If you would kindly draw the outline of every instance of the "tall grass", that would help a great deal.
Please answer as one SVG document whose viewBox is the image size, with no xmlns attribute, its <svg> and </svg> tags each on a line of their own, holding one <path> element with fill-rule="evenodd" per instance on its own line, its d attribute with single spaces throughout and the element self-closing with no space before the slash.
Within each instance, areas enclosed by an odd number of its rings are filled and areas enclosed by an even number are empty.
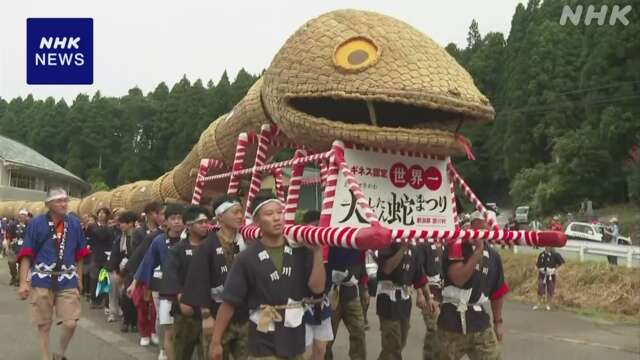
<svg viewBox="0 0 640 360">
<path fill-rule="evenodd" d="M 586 262 L 582 263 L 569 261 L 558 272 L 555 300 L 556 305 L 575 309 L 592 310 L 628 317 L 632 320 L 640 320 L 640 269 L 636 268 L 629 269 L 621 266 L 611 267 L 607 263 L 593 262 Z M 515 254 L 503 250 L 502 255 L 506 278 L 511 289 L 511 297 L 517 300 L 532 302 L 537 301 L 537 270 L 535 266 L 537 255 L 531 254 Z"/>
</svg>

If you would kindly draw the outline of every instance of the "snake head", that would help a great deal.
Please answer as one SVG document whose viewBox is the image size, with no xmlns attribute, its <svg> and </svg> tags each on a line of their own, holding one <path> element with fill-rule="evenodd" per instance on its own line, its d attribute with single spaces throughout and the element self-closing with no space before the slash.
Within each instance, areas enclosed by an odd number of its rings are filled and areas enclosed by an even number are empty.
<svg viewBox="0 0 640 360">
<path fill-rule="evenodd" d="M 487 98 L 477 89 L 471 77 L 445 50 L 424 34 L 402 21 L 377 13 L 354 10 L 337 10 L 308 21 L 290 37 L 276 55 L 265 73 L 261 93 L 262 101 L 273 121 L 288 137 L 317 150 L 327 150 L 335 139 L 374 147 L 421 152 L 442 155 L 464 155 L 466 140 L 456 133 L 463 123 L 478 123 L 492 121 L 495 113 Z"/>
</svg>

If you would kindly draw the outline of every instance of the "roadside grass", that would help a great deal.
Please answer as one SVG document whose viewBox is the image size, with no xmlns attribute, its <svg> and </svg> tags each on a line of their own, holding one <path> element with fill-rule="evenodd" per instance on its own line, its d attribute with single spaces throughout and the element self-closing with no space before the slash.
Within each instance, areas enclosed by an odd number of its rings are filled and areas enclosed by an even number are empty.
<svg viewBox="0 0 640 360">
<path fill-rule="evenodd" d="M 606 263 L 588 261 L 583 263 L 569 261 L 558 270 L 558 278 L 554 303 L 560 308 L 572 311 L 584 316 L 613 321 L 640 324 L 640 269 L 636 268 L 629 269 L 622 266 L 611 267 Z M 533 254 L 514 254 L 509 251 L 501 251 L 505 274 L 508 284 L 511 289 L 509 297 L 515 300 L 534 304 L 537 300 L 537 270 L 535 266 L 537 255 Z"/>
</svg>

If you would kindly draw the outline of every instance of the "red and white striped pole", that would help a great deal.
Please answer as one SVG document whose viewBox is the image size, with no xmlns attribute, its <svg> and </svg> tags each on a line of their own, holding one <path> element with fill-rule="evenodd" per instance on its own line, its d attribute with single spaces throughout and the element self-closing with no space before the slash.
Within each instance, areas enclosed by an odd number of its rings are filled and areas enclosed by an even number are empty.
<svg viewBox="0 0 640 360">
<path fill-rule="evenodd" d="M 325 160 L 323 160 L 319 162 L 320 172 L 321 186 L 325 187 L 324 186 L 326 185 L 328 169 L 327 161 Z"/>
<path fill-rule="evenodd" d="M 328 227 L 305 225 L 285 225 L 284 234 L 288 241 L 299 243 L 305 242 L 314 245 L 354 248 L 362 250 L 384 248 L 395 242 L 406 242 L 425 243 L 423 242 L 450 244 L 457 241 L 464 243 L 471 243 L 477 239 L 482 239 L 495 244 L 504 244 L 525 246 L 552 247 L 563 247 L 566 243 L 566 235 L 560 232 L 552 231 L 460 230 L 450 231 L 424 230 L 420 231 L 414 230 L 392 230 L 382 226 L 372 226 L 361 228 L 346 226 Z M 259 238 L 261 234 L 260 230 L 255 224 L 241 227 L 240 233 L 247 240 L 253 240 Z"/>
<path fill-rule="evenodd" d="M 295 225 L 295 217 L 299 202 L 302 178 L 304 171 L 305 164 L 292 165 L 292 174 L 289 183 L 288 194 L 285 207 L 285 225 Z M 306 156 L 308 152 L 299 149 L 294 153 L 294 158 L 298 158 Z"/>
<path fill-rule="evenodd" d="M 366 198 L 360 187 L 359 183 L 355 177 L 348 168 L 345 162 L 341 162 L 340 165 L 341 170 L 349 188 L 356 198 L 357 203 L 364 212 L 366 221 L 370 224 L 376 226 L 380 225 L 378 220 L 374 212 L 370 207 Z"/>
<path fill-rule="evenodd" d="M 330 227 L 332 210 L 335 197 L 339 169 L 339 165 L 338 161 L 343 162 L 344 156 L 344 146 L 342 142 L 338 141 L 334 141 L 332 148 L 326 175 L 326 182 L 323 196 L 322 209 L 319 224 L 322 227 Z"/>
<path fill-rule="evenodd" d="M 240 133 L 238 137 L 234 159 L 232 167 L 232 173 L 229 182 L 227 193 L 228 195 L 233 196 L 237 195 L 240 182 L 240 176 L 233 174 L 236 172 L 242 170 L 244 166 L 244 162 L 248 146 L 250 144 L 249 137 L 247 133 Z"/>
<path fill-rule="evenodd" d="M 285 198 L 285 188 L 283 176 L 283 170 L 282 168 L 278 168 L 273 170 L 272 171 L 272 175 L 274 178 L 275 187 L 276 191 L 276 195 L 279 200 L 284 203 L 286 199 Z"/>
<path fill-rule="evenodd" d="M 485 220 L 491 229 L 498 230 L 500 229 L 496 221 L 489 213 L 482 203 L 471 189 L 465 182 L 454 167 L 450 159 L 447 163 L 447 170 L 449 174 L 463 191 L 465 195 L 474 205 L 475 209 L 481 212 Z"/>
<path fill-rule="evenodd" d="M 515 231 L 499 230 L 457 229 L 452 231 L 446 230 L 410 230 L 394 229 L 391 236 L 393 242 L 405 242 L 409 241 L 418 243 L 431 242 L 448 243 L 458 241 L 464 243 L 468 243 L 474 240 L 479 239 L 487 240 L 491 243 L 501 244 L 531 246 L 543 246 L 562 247 L 566 242 L 566 234 L 555 231 Z"/>
<path fill-rule="evenodd" d="M 245 217 L 245 223 L 250 222 L 251 220 L 251 213 L 250 211 L 253 200 L 260 190 L 262 179 L 262 173 L 257 168 L 265 164 L 270 142 L 272 137 L 273 129 L 271 125 L 263 125 L 259 136 L 258 137 L 258 144 L 249 191 L 247 197 Z"/>
<path fill-rule="evenodd" d="M 252 174 L 256 170 L 259 172 L 264 172 L 271 171 L 277 168 L 287 167 L 296 165 L 301 164 L 306 164 L 316 162 L 323 159 L 329 158 L 332 155 L 331 151 L 315 154 L 299 158 L 295 158 L 288 160 L 276 163 L 272 163 L 256 167 L 249 168 L 238 171 L 233 175 L 242 176 Z M 227 178 L 231 176 L 231 172 L 227 172 L 219 174 L 205 177 L 203 180 L 206 182 Z"/>
<path fill-rule="evenodd" d="M 447 178 L 449 182 L 450 186 L 451 198 L 454 225 L 455 229 L 459 229 L 458 216 L 457 205 L 455 193 L 455 188 L 453 176 L 451 175 L 449 171 L 447 171 Z M 448 169 L 448 164 L 451 163 L 451 159 L 447 157 L 447 167 Z"/>
<path fill-rule="evenodd" d="M 208 172 L 211 167 L 216 167 L 220 165 L 220 161 L 213 159 L 202 159 L 199 166 L 198 172 L 195 183 L 194 190 L 191 203 L 198 206 L 201 202 L 204 189 L 205 181 L 204 179 Z"/>
</svg>

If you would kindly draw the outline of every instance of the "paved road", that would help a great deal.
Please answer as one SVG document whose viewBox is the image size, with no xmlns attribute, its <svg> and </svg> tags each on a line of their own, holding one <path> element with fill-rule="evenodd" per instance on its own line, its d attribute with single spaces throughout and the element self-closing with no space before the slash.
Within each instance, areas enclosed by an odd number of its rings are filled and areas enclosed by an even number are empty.
<svg viewBox="0 0 640 360">
<path fill-rule="evenodd" d="M 565 312 L 534 312 L 526 305 L 507 301 L 504 315 L 507 332 L 505 341 L 502 348 L 505 359 L 520 359 L 607 360 L 640 359 L 640 326 L 633 326 L 610 323 L 598 322 Z M 71 360 L 83 359 L 102 360 L 156 359 L 155 348 L 144 349 L 137 345 L 138 338 L 131 334 L 120 334 L 116 324 L 108 324 L 102 311 L 90 310 L 85 306 L 82 319 L 68 355 Z M 0 269 L 0 360 L 25 360 L 39 359 L 35 332 L 28 323 L 27 303 L 17 300 L 14 288 L 8 286 L 8 277 L 5 263 L 3 258 Z M 408 360 L 420 359 L 424 328 L 421 317 L 416 312 L 412 319 L 410 337 L 403 356 Z M 368 333 L 368 354 L 371 359 L 376 358 L 380 349 L 380 334 L 378 330 L 378 323 L 374 305 L 369 314 L 371 329 Z M 348 343 L 346 329 L 341 326 L 338 340 L 335 346 L 337 359 L 347 359 Z M 57 343 L 57 331 L 53 331 L 52 344 Z"/>
</svg>

